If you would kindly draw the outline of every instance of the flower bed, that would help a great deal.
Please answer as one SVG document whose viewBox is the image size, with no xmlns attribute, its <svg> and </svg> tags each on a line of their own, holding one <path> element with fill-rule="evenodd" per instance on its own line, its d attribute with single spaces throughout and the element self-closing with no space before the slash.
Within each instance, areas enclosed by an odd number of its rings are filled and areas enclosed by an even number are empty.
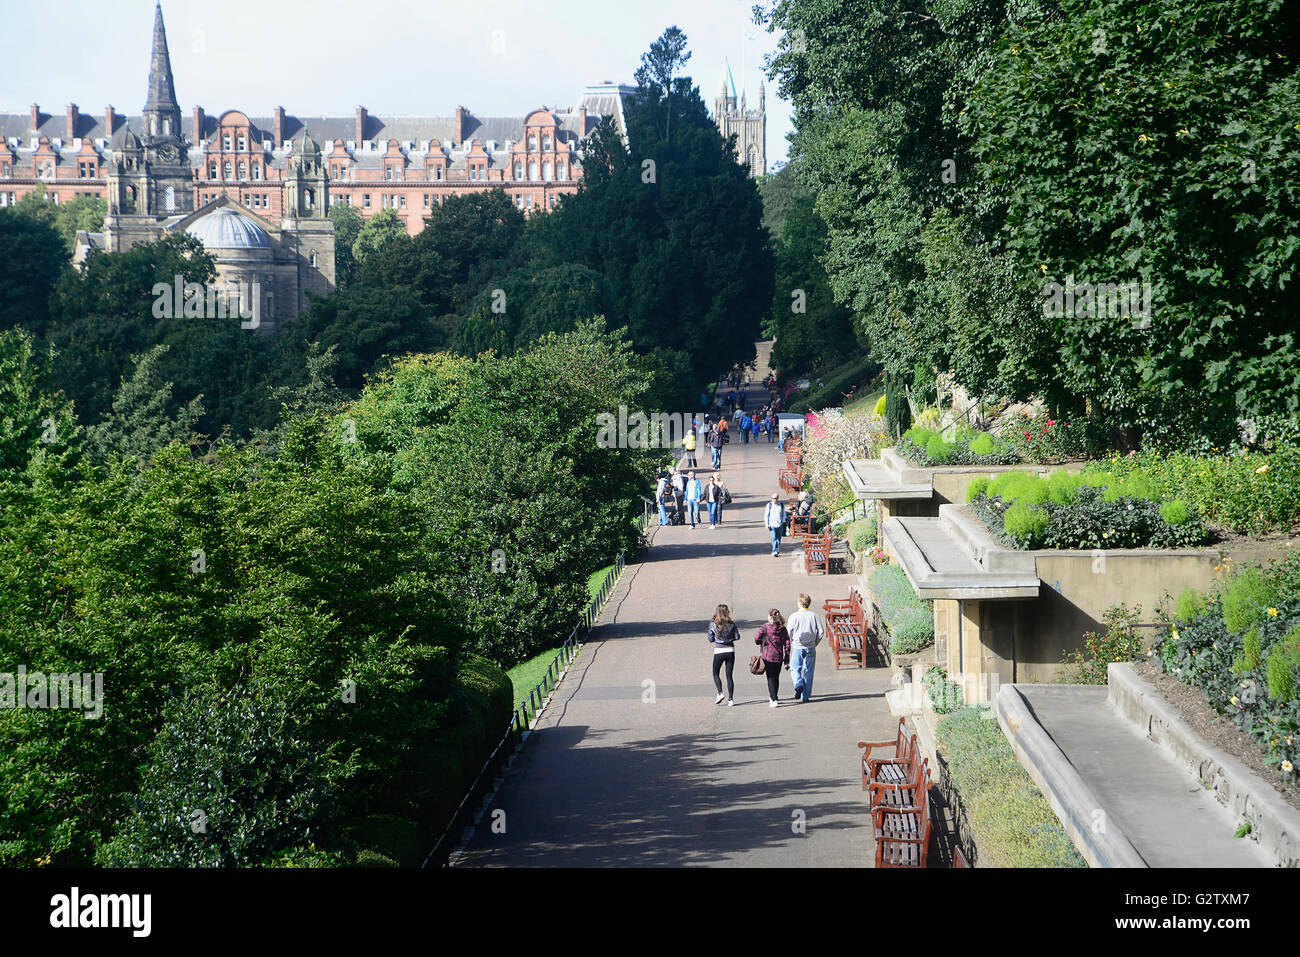
<svg viewBox="0 0 1300 957">
<path fill-rule="evenodd" d="M 1138 477 L 1120 478 L 1099 470 L 1080 474 L 1059 472 L 1046 479 L 1025 471 L 1010 471 L 991 479 L 977 478 L 967 486 L 967 501 L 998 542 L 1013 549 L 1150 548 L 1196 547 L 1209 541 L 1209 532 L 1195 507 L 1179 499 L 1162 500 L 1152 486 Z"/>
<path fill-rule="evenodd" d="M 1238 727 L 1257 741 L 1265 752 L 1264 764 L 1279 766 L 1285 782 L 1297 783 L 1295 764 L 1300 760 L 1300 692 L 1300 556 L 1288 556 L 1285 560 L 1263 569 L 1249 566 L 1229 577 L 1218 592 L 1204 597 L 1189 591 L 1179 597 L 1173 616 L 1165 621 L 1152 653 L 1162 671 L 1201 689 L 1212 708 L 1230 717 Z"/>
<path fill-rule="evenodd" d="M 950 465 L 998 466 L 1025 463 L 1057 463 L 1084 456 L 1085 450 L 1084 439 L 1079 429 L 1053 419 L 1044 413 L 1034 416 L 1026 412 L 1002 425 L 996 435 L 960 425 L 953 440 L 946 440 L 940 431 L 919 425 L 908 430 L 896 445 L 897 452 L 913 464 L 924 467 L 936 467 Z"/>
<path fill-rule="evenodd" d="M 869 584 L 890 637 L 889 652 L 895 655 L 915 654 L 934 642 L 933 602 L 916 598 L 915 592 L 902 569 L 894 565 L 881 565 L 870 575 Z"/>
<path fill-rule="evenodd" d="M 1194 508 L 1209 521 L 1233 533 L 1257 535 L 1276 530 L 1287 530 L 1300 519 L 1300 447 L 1283 446 L 1271 452 L 1252 452 L 1241 450 L 1220 456 L 1162 455 L 1151 453 L 1112 456 L 1085 470 L 1103 472 L 1117 477 L 1145 482 L 1154 493 L 1164 498 L 1181 500 Z"/>
</svg>

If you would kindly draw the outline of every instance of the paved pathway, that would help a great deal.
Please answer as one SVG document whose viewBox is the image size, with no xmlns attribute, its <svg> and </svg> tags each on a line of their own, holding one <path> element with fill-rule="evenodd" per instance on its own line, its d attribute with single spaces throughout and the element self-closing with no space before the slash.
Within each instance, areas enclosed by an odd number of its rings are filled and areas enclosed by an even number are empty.
<svg viewBox="0 0 1300 957">
<path fill-rule="evenodd" d="M 779 560 L 772 558 L 761 515 L 784 460 L 774 444 L 742 445 L 734 440 L 723 450 L 722 473 L 734 497 L 720 528 L 661 527 L 654 530 L 652 545 L 626 571 L 597 626 L 508 775 L 492 808 L 505 810 L 505 833 L 494 833 L 486 814 L 459 865 L 500 866 L 654 866 L 658 865 L 869 866 L 874 852 L 865 795 L 861 792 L 856 741 L 892 739 L 896 725 L 883 699 L 891 675 L 887 669 L 836 669 L 825 641 L 820 648 L 811 703 L 792 704 L 789 672 L 782 672 L 781 707 L 769 708 L 764 677 L 750 675 L 746 667 L 755 631 L 773 605 L 789 617 L 801 590 L 811 594 L 815 610 L 826 597 L 848 595 L 848 575 L 806 577 L 794 571 L 787 537 Z M 717 706 L 710 671 L 712 647 L 705 639 L 707 621 L 719 601 L 729 604 L 744 637 L 737 654 L 735 707 Z"/>
</svg>

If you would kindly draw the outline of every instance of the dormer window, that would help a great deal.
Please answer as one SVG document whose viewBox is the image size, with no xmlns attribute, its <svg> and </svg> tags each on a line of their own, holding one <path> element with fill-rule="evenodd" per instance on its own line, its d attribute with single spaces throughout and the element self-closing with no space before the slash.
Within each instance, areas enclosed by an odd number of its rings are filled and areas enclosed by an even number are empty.
<svg viewBox="0 0 1300 957">
<path fill-rule="evenodd" d="M 218 168 L 216 163 L 212 163 L 209 167 L 209 178 L 213 180 L 217 179 L 218 173 Z"/>
<path fill-rule="evenodd" d="M 543 150 L 548 151 L 552 149 L 552 136 L 548 133 L 543 136 Z"/>
<path fill-rule="evenodd" d="M 262 169 L 260 163 L 252 163 L 252 178 L 255 180 L 261 180 L 262 176 L 261 175 Z"/>
<path fill-rule="evenodd" d="M 238 151 L 245 151 L 247 148 L 246 137 L 242 134 L 238 136 Z"/>
<path fill-rule="evenodd" d="M 391 181 L 394 177 L 394 168 L 390 165 L 385 167 L 385 179 Z"/>
</svg>

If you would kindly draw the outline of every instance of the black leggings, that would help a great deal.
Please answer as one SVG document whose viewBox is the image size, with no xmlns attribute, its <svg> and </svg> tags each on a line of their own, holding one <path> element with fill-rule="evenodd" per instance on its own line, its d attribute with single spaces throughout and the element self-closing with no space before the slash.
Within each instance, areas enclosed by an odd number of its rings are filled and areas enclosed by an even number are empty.
<svg viewBox="0 0 1300 957">
<path fill-rule="evenodd" d="M 782 667 L 782 662 L 773 662 L 765 660 L 765 676 L 767 680 L 768 692 L 770 701 L 778 700 L 779 696 L 779 684 Z"/>
<path fill-rule="evenodd" d="M 728 699 L 734 698 L 734 684 L 733 675 L 735 659 L 735 653 L 733 652 L 715 653 L 713 657 L 713 679 L 719 695 L 723 692 L 723 688 L 719 672 L 725 663 Z"/>
</svg>

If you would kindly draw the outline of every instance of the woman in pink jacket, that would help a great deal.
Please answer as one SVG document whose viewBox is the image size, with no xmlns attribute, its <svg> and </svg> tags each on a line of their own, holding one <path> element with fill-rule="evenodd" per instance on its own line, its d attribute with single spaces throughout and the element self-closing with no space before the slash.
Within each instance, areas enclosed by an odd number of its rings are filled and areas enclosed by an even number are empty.
<svg viewBox="0 0 1300 957">
<path fill-rule="evenodd" d="M 789 666 L 791 643 L 782 613 L 776 609 L 770 609 L 767 623 L 760 627 L 754 642 L 761 647 L 760 654 L 765 664 L 764 671 L 767 680 L 769 695 L 769 707 L 774 708 L 779 706 L 779 682 L 782 666 Z"/>
</svg>

